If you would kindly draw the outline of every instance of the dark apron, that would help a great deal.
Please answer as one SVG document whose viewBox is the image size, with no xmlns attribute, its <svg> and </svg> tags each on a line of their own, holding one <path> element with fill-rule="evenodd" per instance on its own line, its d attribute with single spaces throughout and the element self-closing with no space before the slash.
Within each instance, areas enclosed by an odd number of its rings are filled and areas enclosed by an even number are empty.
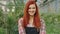
<svg viewBox="0 0 60 34">
<path fill-rule="evenodd" d="M 35 27 L 26 27 L 25 30 L 26 34 L 39 34 L 39 33 Z"/>
</svg>

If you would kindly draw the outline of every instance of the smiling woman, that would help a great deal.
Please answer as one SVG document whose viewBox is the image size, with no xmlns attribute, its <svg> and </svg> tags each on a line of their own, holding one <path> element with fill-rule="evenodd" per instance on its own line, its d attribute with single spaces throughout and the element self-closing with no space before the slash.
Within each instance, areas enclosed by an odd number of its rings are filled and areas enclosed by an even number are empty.
<svg viewBox="0 0 60 34">
<path fill-rule="evenodd" d="M 46 34 L 45 25 L 44 20 L 42 20 L 39 16 L 38 9 L 37 5 L 35 1 L 28 1 L 26 4 L 25 8 L 24 9 L 24 13 L 23 17 L 18 20 L 18 28 L 19 34 Z"/>
<path fill-rule="evenodd" d="M 28 11 L 29 15 L 33 16 L 35 14 L 36 10 L 35 4 L 31 4 L 29 7 Z"/>
</svg>

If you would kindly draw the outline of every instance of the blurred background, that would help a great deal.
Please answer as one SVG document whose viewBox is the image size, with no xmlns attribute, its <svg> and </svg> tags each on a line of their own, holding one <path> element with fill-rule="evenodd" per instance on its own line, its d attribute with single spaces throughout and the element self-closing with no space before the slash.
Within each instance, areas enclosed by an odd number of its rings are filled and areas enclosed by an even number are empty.
<svg viewBox="0 0 60 34">
<path fill-rule="evenodd" d="M 23 15 L 23 10 L 25 5 L 28 0 L 0 0 L 0 34 L 18 34 L 18 27 L 17 22 L 18 24 L 18 19 L 22 17 Z M 36 2 L 39 8 L 39 11 L 40 17 L 44 19 L 46 24 L 46 33 L 49 34 L 60 34 L 60 0 L 37 0 L 37 2 Z"/>
</svg>

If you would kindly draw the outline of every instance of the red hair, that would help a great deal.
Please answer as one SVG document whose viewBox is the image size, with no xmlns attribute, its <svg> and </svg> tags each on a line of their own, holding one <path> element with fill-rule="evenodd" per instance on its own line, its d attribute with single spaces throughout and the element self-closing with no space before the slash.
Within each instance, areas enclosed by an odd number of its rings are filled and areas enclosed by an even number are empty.
<svg viewBox="0 0 60 34">
<path fill-rule="evenodd" d="M 23 26 L 26 27 L 26 26 L 29 22 L 29 14 L 28 13 L 29 5 L 34 4 L 35 4 L 36 8 L 36 12 L 34 16 L 34 19 L 33 24 L 34 24 L 36 28 L 40 28 L 41 24 L 40 21 L 39 12 L 38 14 L 38 9 L 37 5 L 35 1 L 28 1 L 26 4 L 25 9 L 24 7 L 24 11 L 23 22 Z"/>
</svg>

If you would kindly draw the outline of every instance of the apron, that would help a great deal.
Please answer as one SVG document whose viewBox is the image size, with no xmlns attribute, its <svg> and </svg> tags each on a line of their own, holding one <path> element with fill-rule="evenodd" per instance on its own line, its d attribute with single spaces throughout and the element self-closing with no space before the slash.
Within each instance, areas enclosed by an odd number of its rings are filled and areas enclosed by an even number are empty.
<svg viewBox="0 0 60 34">
<path fill-rule="evenodd" d="M 39 31 L 38 33 L 37 28 L 33 27 L 26 27 L 25 30 L 26 34 L 39 34 Z"/>
</svg>

